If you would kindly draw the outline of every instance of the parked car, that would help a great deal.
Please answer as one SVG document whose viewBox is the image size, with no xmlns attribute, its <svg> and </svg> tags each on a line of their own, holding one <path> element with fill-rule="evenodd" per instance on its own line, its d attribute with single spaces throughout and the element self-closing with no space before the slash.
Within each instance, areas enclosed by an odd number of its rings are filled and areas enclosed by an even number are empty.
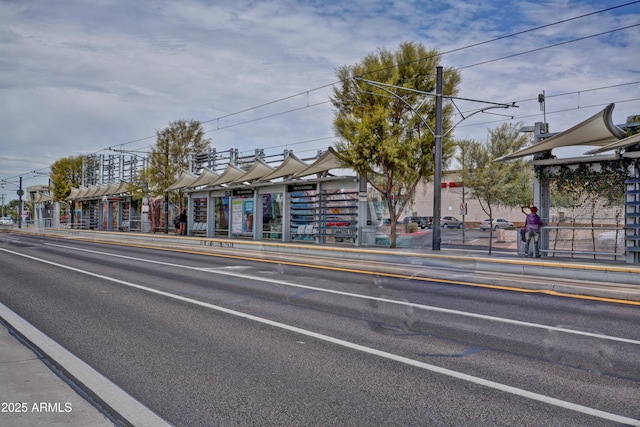
<svg viewBox="0 0 640 427">
<path fill-rule="evenodd" d="M 403 219 L 403 223 L 406 224 L 413 222 L 417 224 L 420 228 L 424 229 L 425 228 L 431 228 L 433 219 L 433 217 L 429 216 L 408 216 Z"/>
<path fill-rule="evenodd" d="M 487 230 L 492 229 L 496 230 L 501 229 L 514 229 L 513 223 L 505 219 L 494 219 L 490 225 L 490 219 L 486 219 L 481 222 L 480 227 L 481 230 Z"/>
<path fill-rule="evenodd" d="M 441 227 L 446 228 L 457 228 L 461 229 L 465 227 L 464 226 L 463 222 L 454 217 L 450 216 L 444 216 L 446 217 L 442 217 L 440 221 Z"/>
<path fill-rule="evenodd" d="M 623 229 L 618 231 L 606 231 L 599 234 L 597 238 L 597 244 L 599 248 L 610 249 L 616 248 L 621 249 L 625 247 L 625 233 Z"/>
<path fill-rule="evenodd" d="M 421 228 L 432 228 L 433 222 L 433 217 L 431 216 L 422 216 L 421 215 L 419 224 Z"/>
<path fill-rule="evenodd" d="M 13 225 L 14 223 L 12 218 L 10 217 L 1 217 L 0 220 L 0 225 Z"/>
</svg>

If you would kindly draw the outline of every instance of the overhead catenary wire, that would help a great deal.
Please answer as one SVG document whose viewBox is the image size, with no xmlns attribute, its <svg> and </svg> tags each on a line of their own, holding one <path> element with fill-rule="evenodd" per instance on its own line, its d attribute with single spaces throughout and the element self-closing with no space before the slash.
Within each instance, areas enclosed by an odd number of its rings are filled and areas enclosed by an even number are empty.
<svg viewBox="0 0 640 427">
<path fill-rule="evenodd" d="M 465 46 L 438 53 L 441 56 L 465 50 L 532 32 L 543 29 L 607 12 L 635 4 L 640 3 L 640 0 L 634 1 L 569 18 L 502 36 L 475 43 Z M 253 111 L 282 102 L 317 91 L 328 88 L 340 83 L 340 81 L 322 85 L 302 92 L 287 96 L 271 101 L 214 118 L 201 121 L 201 124 L 209 123 L 226 119 L 248 112 Z M 536 49 L 478 63 L 467 65 L 457 69 L 469 68 L 474 67 L 520 55 L 546 49 L 548 49 L 573 42 L 621 30 L 620 28 L 597 34 L 598 35 L 587 36 Z M 155 135 L 130 141 L 122 144 L 128 144 L 150 139 L 155 138 Z M 396 65 L 402 65 L 409 64 L 416 61 L 421 61 L 432 58 L 419 58 L 413 61 Z M 250 121 L 242 122 L 248 124 L 262 119 L 258 118 Z M 640 24 L 635 25 L 623 28 L 635 27 Z M 221 128 L 235 127 L 236 125 Z"/>
<path fill-rule="evenodd" d="M 546 46 L 512 54 L 476 63 L 456 68 L 458 70 L 474 67 L 515 57 L 548 49 L 560 46 L 585 40 L 591 38 L 597 37 L 608 34 L 629 29 L 640 26 L 640 22 L 639 24 L 635 24 L 595 34 L 561 42 Z"/>
<path fill-rule="evenodd" d="M 305 106 L 267 115 L 238 123 L 227 125 L 206 131 L 212 132 L 231 128 L 306 109 L 328 104 L 330 101 L 308 104 L 308 94 L 331 87 L 342 82 L 338 81 L 323 85 L 301 92 L 221 116 L 199 122 L 203 124 L 217 122 L 245 113 L 276 104 L 302 96 L 307 96 Z M 528 33 L 603 13 L 640 3 L 640 0 L 614 6 L 562 20 L 479 42 L 465 46 L 438 53 L 441 56 L 473 48 Z M 480 62 L 459 67 L 459 70 L 483 65 L 555 47 L 636 27 L 640 24 L 635 24 L 606 31 L 550 45 Z M 157 135 L 153 135 L 111 145 L 95 152 L 95 154 L 105 151 L 109 151 L 112 146 L 123 146 L 154 139 Z M 638 82 L 631 82 L 618 85 L 613 85 L 601 88 L 586 89 L 565 94 L 547 95 L 549 97 L 556 96 L 563 96 L 574 93 L 598 90 L 607 88 L 633 84 Z M 24 174 L 3 178 L 9 180 L 31 174 L 31 171 Z M 49 168 L 41 168 L 33 171 L 34 174 L 39 171 L 47 170 Z M 283 146 L 302 144 L 302 142 L 285 144 Z M 334 137 L 322 137 L 317 140 L 329 139 Z M 414 61 L 420 61 L 430 58 L 419 58 Z M 460 127 L 477 126 L 476 124 Z"/>
</svg>

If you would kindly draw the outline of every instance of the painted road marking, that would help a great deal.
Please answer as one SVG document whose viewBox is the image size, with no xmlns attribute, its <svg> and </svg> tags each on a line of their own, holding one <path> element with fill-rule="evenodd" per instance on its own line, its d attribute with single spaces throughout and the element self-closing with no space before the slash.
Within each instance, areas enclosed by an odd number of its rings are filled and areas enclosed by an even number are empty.
<svg viewBox="0 0 640 427">
<path fill-rule="evenodd" d="M 268 283 L 302 289 L 369 300 L 400 305 L 422 310 L 449 314 L 521 326 L 542 329 L 549 331 L 553 331 L 631 344 L 640 345 L 640 341 L 631 339 L 571 329 L 516 320 L 438 307 L 419 304 L 409 302 L 353 293 L 322 288 L 299 284 L 262 276 L 257 276 L 229 271 L 225 268 L 195 267 L 188 266 L 162 261 L 157 261 L 141 258 L 86 249 L 82 249 L 56 244 L 47 244 L 47 245 L 91 253 L 142 262 L 211 273 L 221 275 Z"/>
<path fill-rule="evenodd" d="M 219 306 L 140 285 L 57 263 L 32 256 L 0 248 L 2 251 L 57 267 L 116 283 L 129 287 L 207 308 L 274 327 L 300 334 L 347 348 L 384 358 L 429 371 L 515 395 L 581 413 L 615 422 L 636 426 L 640 426 L 640 420 L 630 418 L 566 401 L 492 381 L 459 372 L 376 349 L 300 328 Z M 153 263 L 164 264 L 160 262 Z"/>
</svg>

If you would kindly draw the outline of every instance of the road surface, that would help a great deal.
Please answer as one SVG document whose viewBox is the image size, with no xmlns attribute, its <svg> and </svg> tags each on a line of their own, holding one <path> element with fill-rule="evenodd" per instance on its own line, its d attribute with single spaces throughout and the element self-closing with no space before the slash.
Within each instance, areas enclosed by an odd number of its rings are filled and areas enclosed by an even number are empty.
<svg viewBox="0 0 640 427">
<path fill-rule="evenodd" d="M 0 245 L 1 276 L 0 301 L 174 425 L 319 425 L 510 425 L 640 425 L 640 311 L 637 306 L 471 287 L 407 277 L 383 277 L 342 268 L 310 268 L 277 263 L 23 236 L 5 239 Z"/>
</svg>

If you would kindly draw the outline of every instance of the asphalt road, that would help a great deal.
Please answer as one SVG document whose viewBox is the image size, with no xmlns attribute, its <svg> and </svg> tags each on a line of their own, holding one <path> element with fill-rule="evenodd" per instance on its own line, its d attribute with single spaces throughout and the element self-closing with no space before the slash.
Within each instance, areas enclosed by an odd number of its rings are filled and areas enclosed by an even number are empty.
<svg viewBox="0 0 640 427">
<path fill-rule="evenodd" d="M 513 292 L 354 273 L 347 270 L 305 268 L 279 263 L 251 261 L 22 236 L 0 242 L 0 301 L 176 426 L 247 425 L 405 425 L 540 425 L 585 426 L 635 424 L 640 420 L 640 310 L 634 306 Z"/>
</svg>

